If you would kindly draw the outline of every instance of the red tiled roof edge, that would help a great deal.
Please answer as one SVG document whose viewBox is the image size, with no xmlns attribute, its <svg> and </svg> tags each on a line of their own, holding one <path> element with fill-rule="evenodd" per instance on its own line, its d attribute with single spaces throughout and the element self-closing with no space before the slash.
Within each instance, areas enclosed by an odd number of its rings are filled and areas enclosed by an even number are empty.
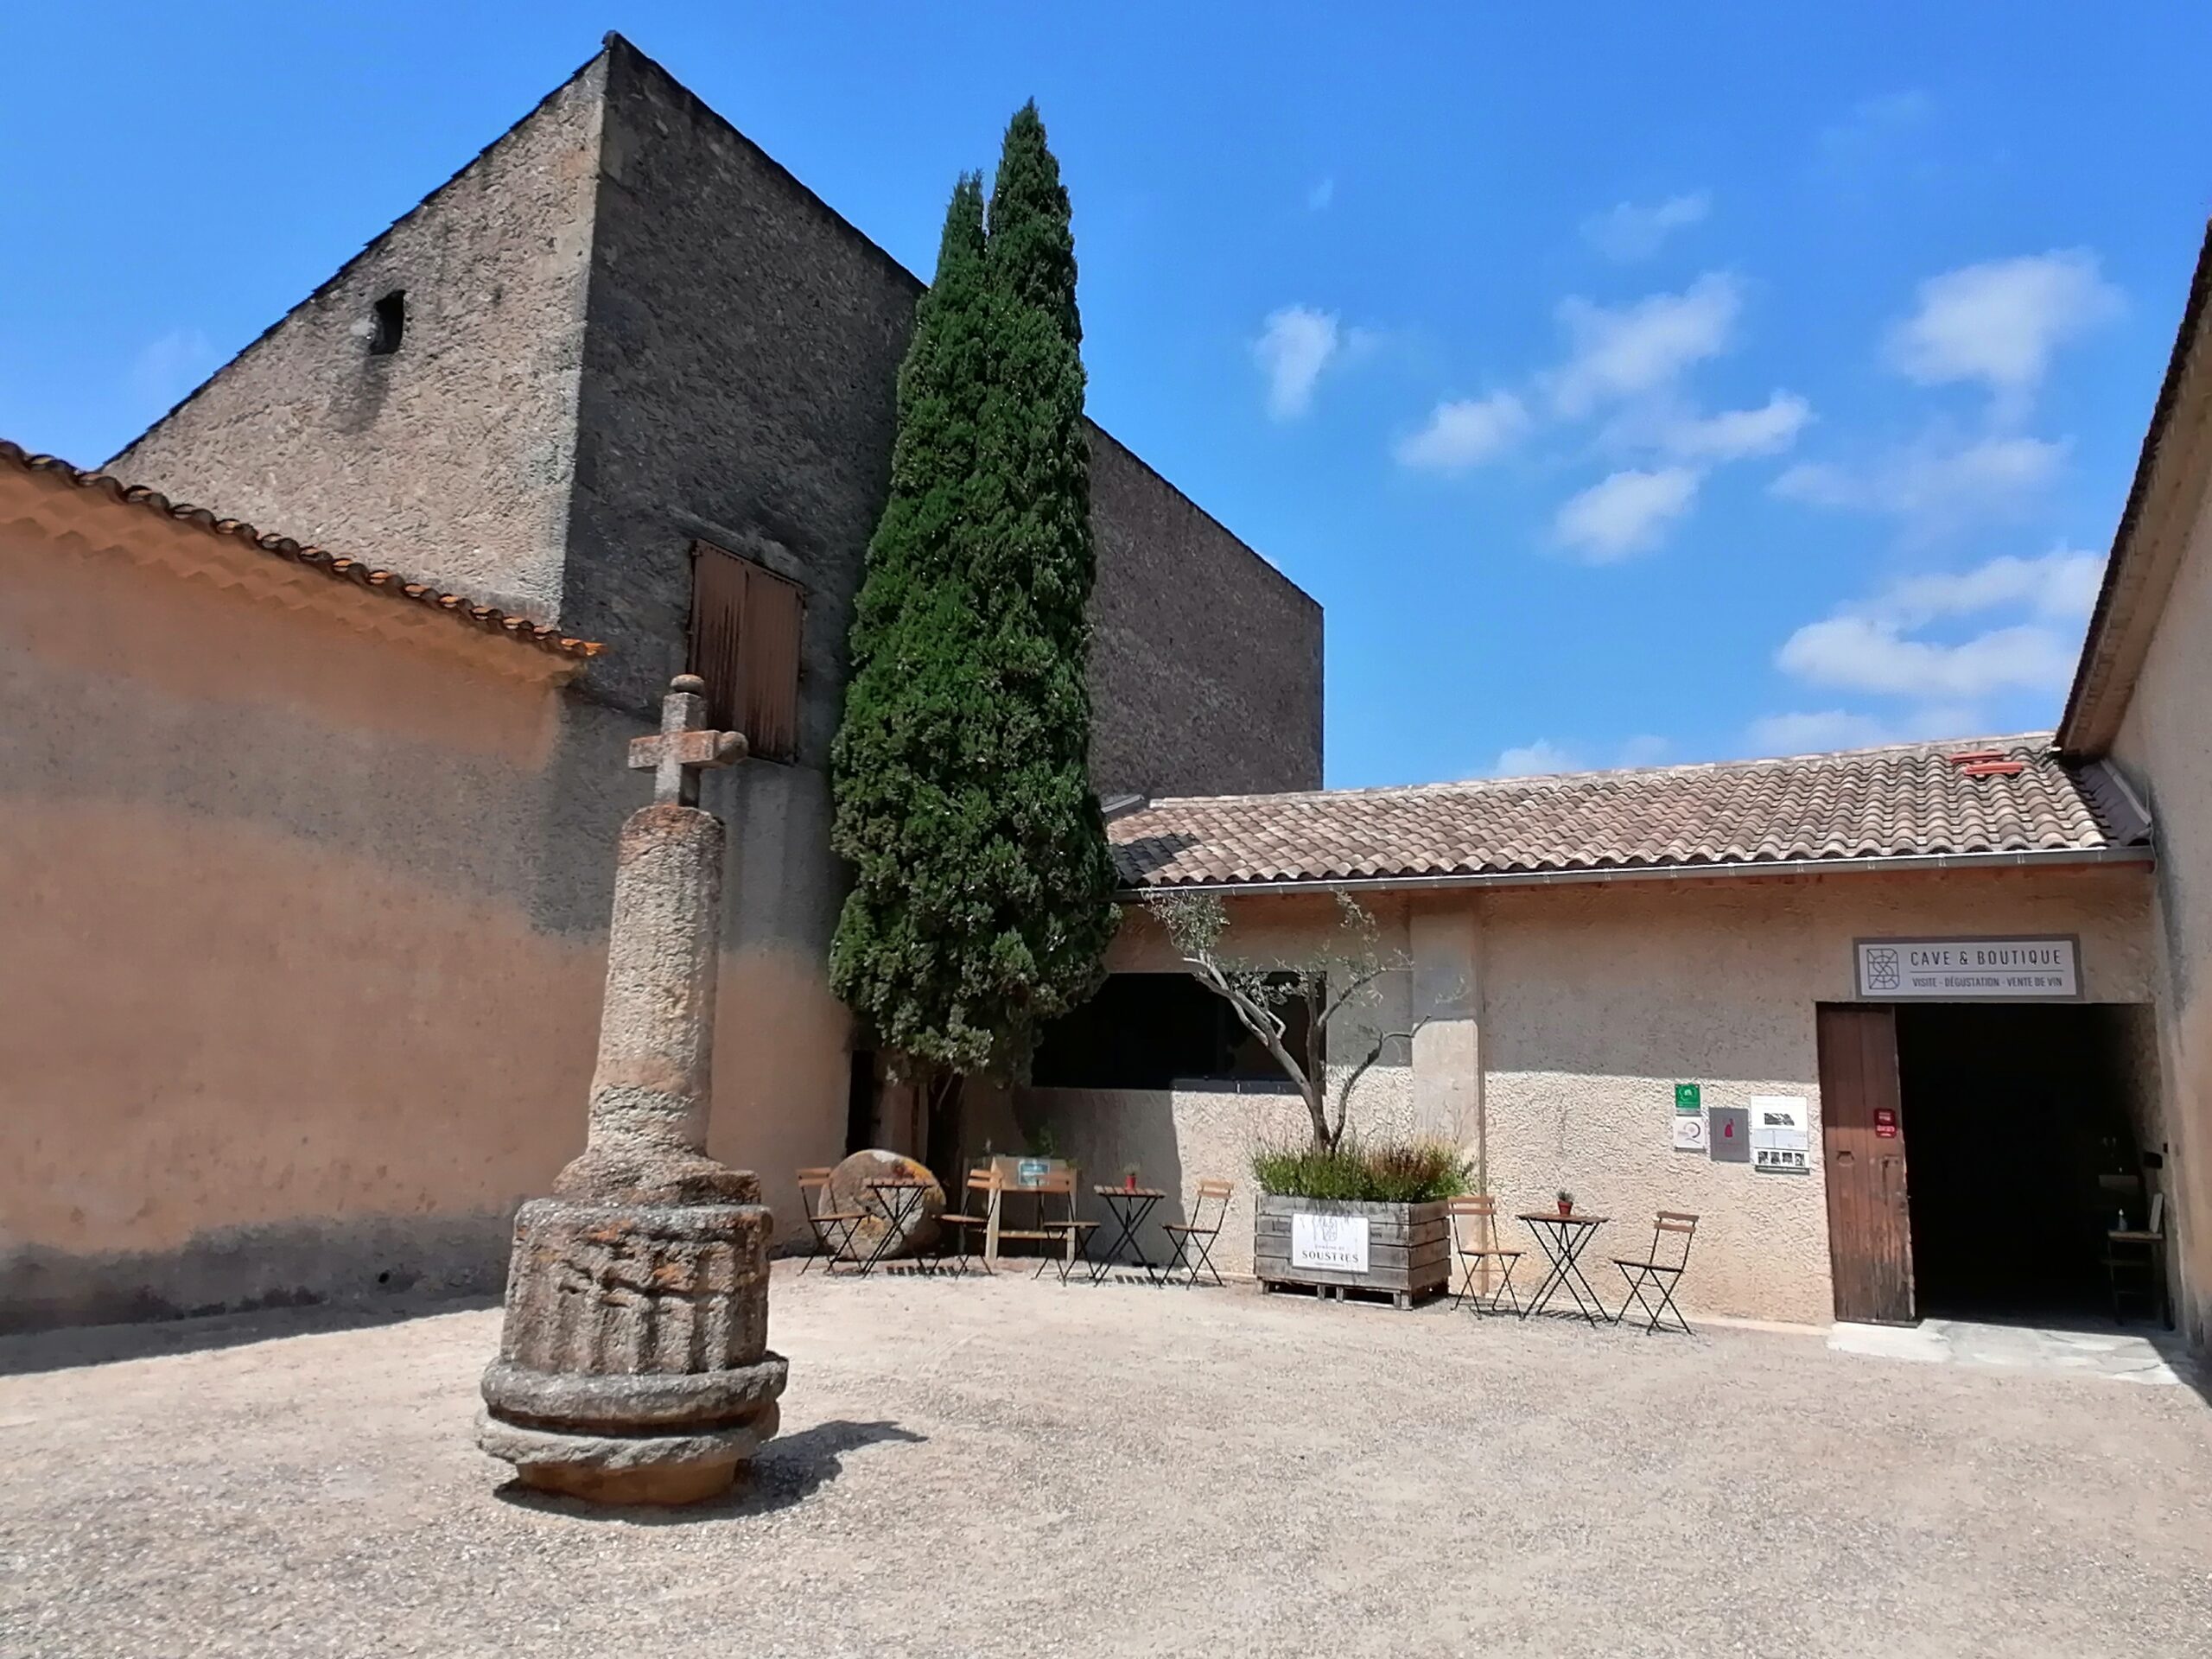
<svg viewBox="0 0 2212 1659">
<path fill-rule="evenodd" d="M 263 552 L 318 571 L 325 575 L 448 613 L 461 622 L 556 655 L 582 660 L 601 654 L 603 645 L 565 635 L 557 629 L 373 566 L 363 561 L 258 530 L 245 521 L 223 518 L 210 510 L 171 499 L 148 486 L 127 485 L 107 473 L 81 469 L 54 455 L 29 453 L 22 446 L 0 438 L 0 460 L 23 471 L 55 477 L 80 488 L 99 490 L 111 499 L 213 533 L 245 542 Z"/>
<path fill-rule="evenodd" d="M 1578 880 L 1618 874 L 1752 874 L 1789 868 L 1878 868 L 1900 863 L 1995 857 L 2022 862 L 2150 857 L 2150 826 L 2143 810 L 2100 763 L 2066 763 L 2043 733 L 1967 742 L 1908 744 L 1774 759 L 1370 790 L 1161 799 L 1117 813 L 1107 825 L 1124 893 L 1177 887 Z"/>
</svg>

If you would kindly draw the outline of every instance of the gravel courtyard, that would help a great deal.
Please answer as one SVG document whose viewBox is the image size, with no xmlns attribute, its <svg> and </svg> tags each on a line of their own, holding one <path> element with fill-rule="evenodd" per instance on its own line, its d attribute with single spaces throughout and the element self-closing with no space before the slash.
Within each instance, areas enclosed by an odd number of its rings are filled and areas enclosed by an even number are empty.
<svg viewBox="0 0 2212 1659">
<path fill-rule="evenodd" d="M 361 1327 L 316 1312 L 0 1341 L 0 1653 L 48 1658 L 202 1655 L 1365 1654 L 2171 1655 L 2203 1652 L 2212 1615 L 2212 1411 L 2195 1389 L 1933 1365 L 1834 1352 L 1814 1336 L 1720 1329 L 1688 1339 L 1259 1297 L 1255 1293 L 904 1278 L 833 1282 L 778 1267 L 772 1341 L 793 1363 L 783 1427 L 743 1495 L 700 1510 L 606 1516 L 514 1492 L 469 1441 L 476 1376 L 496 1343 L 497 1312 L 480 1307 Z"/>
</svg>

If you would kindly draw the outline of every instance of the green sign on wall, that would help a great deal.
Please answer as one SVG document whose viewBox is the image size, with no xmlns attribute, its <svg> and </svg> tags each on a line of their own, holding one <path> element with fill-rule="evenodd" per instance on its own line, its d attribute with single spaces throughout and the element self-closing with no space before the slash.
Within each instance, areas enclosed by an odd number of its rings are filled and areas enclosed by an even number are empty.
<svg viewBox="0 0 2212 1659">
<path fill-rule="evenodd" d="M 1675 1110 L 1680 1114 L 1696 1114 L 1701 1110 L 1701 1085 L 1696 1083 L 1677 1083 L 1675 1086 Z"/>
</svg>

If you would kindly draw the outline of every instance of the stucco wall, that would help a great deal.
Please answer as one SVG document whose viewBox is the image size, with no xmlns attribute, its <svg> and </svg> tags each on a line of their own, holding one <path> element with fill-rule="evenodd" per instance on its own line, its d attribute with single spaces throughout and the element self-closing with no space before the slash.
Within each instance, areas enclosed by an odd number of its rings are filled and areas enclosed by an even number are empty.
<svg viewBox="0 0 2212 1659">
<path fill-rule="evenodd" d="M 130 1318 L 411 1287 L 493 1291 L 502 1282 L 511 1212 L 579 1148 L 595 1042 L 615 828 L 645 791 L 621 758 L 633 724 L 536 680 L 350 630 L 307 607 L 256 601 L 17 528 L 0 532 L 0 1326 Z M 786 1237 L 803 1231 L 790 1172 L 842 1144 L 843 1109 L 810 1114 L 837 1052 L 809 969 L 738 936 L 722 965 L 714 1150 L 761 1170 Z M 476 654 L 535 663 L 527 647 L 485 639 Z"/>
<path fill-rule="evenodd" d="M 1374 1017 L 1382 1023 L 1432 1015 L 1407 1065 L 1387 1067 L 1355 1096 L 1354 1124 L 1377 1137 L 1408 1129 L 1455 1140 L 1509 1211 L 1544 1206 L 1566 1185 L 1583 1208 L 1615 1217 L 1591 1257 L 1639 1254 L 1658 1208 L 1691 1211 L 1703 1217 L 1680 1300 L 1694 1313 L 1812 1323 L 1833 1317 L 1823 1176 L 1770 1175 L 1672 1150 L 1673 1084 L 1699 1082 L 1706 1107 L 1741 1105 L 1760 1093 L 1803 1096 L 1819 1128 L 1815 1005 L 1853 1000 L 1852 940 L 1865 935 L 2064 932 L 2081 935 L 2086 994 L 2093 1001 L 2145 1002 L 2153 991 L 2147 878 L 2138 870 L 2072 871 L 1518 888 L 1376 901 L 1387 949 L 1409 945 L 1414 963 Z M 1047 1114 L 1063 1146 L 1084 1146 L 1109 1179 L 1126 1156 L 1176 1175 L 1186 1197 L 1200 1174 L 1230 1174 L 1247 1204 L 1254 1136 L 1297 1127 L 1297 1102 L 1193 1092 L 1029 1090 L 1023 1109 Z M 1331 925 L 1331 912 L 1308 898 L 1249 899 L 1233 907 L 1232 933 L 1255 957 L 1291 956 Z M 1114 965 L 1138 971 L 1169 965 L 1158 931 L 1140 916 L 1116 943 Z M 1249 1269 L 1249 1207 L 1242 1233 L 1223 1256 Z M 1591 1281 L 1618 1300 L 1619 1278 L 1609 1267 Z"/>
<path fill-rule="evenodd" d="M 543 620 L 558 617 L 604 69 L 596 60 L 267 331 L 225 369 L 107 465 L 117 475 L 276 531 L 379 563 Z M 371 356 L 366 334 L 375 301 L 397 287 L 406 289 L 406 328 L 397 353 Z"/>
<path fill-rule="evenodd" d="M 2151 808 L 2158 853 L 2154 931 L 2162 949 L 2161 1058 L 2165 1077 L 2168 1206 L 2171 1219 L 2177 1318 L 2193 1344 L 2212 1343 L 2212 742 L 2208 742 L 2207 658 L 2212 657 L 2212 502 L 2204 498 L 2212 480 L 2199 479 L 2200 497 L 2180 563 L 2113 746 L 2112 757 Z"/>
</svg>

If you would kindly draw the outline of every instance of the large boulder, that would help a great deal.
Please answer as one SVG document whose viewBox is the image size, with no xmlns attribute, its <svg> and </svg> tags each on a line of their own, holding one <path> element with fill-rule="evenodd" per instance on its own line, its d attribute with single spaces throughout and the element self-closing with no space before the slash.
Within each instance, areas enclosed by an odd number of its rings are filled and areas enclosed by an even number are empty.
<svg viewBox="0 0 2212 1659">
<path fill-rule="evenodd" d="M 883 1255 L 887 1258 L 917 1255 L 934 1245 L 939 1230 L 938 1219 L 946 1208 L 944 1191 L 931 1171 L 918 1160 L 888 1151 L 871 1149 L 851 1154 L 833 1170 L 829 1195 L 830 1208 L 838 1211 L 861 1213 L 864 1218 L 853 1231 L 844 1258 L 862 1259 L 874 1254 L 892 1224 L 890 1215 L 896 1213 L 898 1195 L 875 1192 L 869 1183 L 889 1180 L 914 1180 L 925 1184 L 918 1204 L 910 1210 Z"/>
</svg>

